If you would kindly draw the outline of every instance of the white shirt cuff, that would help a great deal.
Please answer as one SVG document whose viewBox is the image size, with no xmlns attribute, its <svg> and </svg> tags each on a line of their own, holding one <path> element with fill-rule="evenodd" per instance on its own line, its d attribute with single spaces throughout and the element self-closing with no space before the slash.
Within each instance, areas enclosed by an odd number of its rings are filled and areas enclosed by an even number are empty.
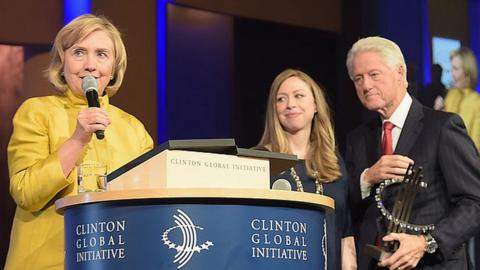
<svg viewBox="0 0 480 270">
<path fill-rule="evenodd" d="M 372 185 L 364 181 L 364 175 L 368 169 L 367 167 L 362 173 L 360 176 L 360 182 L 361 198 L 364 199 L 369 196 L 370 196 L 371 190 Z"/>
</svg>

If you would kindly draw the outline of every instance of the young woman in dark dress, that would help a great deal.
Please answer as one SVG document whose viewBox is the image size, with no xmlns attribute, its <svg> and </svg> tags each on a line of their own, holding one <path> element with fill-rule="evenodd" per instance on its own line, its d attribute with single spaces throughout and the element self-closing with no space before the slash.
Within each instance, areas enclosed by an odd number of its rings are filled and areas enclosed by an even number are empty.
<svg viewBox="0 0 480 270">
<path fill-rule="evenodd" d="M 293 167 L 285 171 L 281 175 L 272 177 L 272 183 L 280 178 L 286 179 L 290 182 L 292 189 L 301 192 L 309 192 L 332 197 L 335 201 L 335 213 L 326 215 L 327 233 L 327 269 L 356 269 L 355 248 L 351 228 L 350 213 L 347 207 L 347 193 L 346 171 L 343 161 L 337 152 L 330 113 L 323 91 L 308 75 L 299 70 L 287 69 L 279 74 L 273 82 L 270 91 L 267 107 L 265 128 L 262 138 L 256 148 L 277 152 L 296 154 L 300 161 Z"/>
</svg>

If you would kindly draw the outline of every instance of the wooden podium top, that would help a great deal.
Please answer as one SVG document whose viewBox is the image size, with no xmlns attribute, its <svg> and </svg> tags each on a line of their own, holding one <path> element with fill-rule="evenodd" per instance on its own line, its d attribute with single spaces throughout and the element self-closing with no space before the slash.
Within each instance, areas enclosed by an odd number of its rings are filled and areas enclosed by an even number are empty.
<svg viewBox="0 0 480 270">
<path fill-rule="evenodd" d="M 292 202 L 293 203 L 302 204 L 325 209 L 327 211 L 334 211 L 334 201 L 331 197 L 316 194 L 301 192 L 273 190 L 249 189 L 205 189 L 200 188 L 190 189 L 184 189 L 140 189 L 119 191 L 99 192 L 92 192 L 61 198 L 55 202 L 57 211 L 62 212 L 66 208 L 78 205 L 101 202 L 111 202 L 127 200 L 141 200 L 164 199 L 229 199 L 269 201 L 284 203 Z"/>
</svg>

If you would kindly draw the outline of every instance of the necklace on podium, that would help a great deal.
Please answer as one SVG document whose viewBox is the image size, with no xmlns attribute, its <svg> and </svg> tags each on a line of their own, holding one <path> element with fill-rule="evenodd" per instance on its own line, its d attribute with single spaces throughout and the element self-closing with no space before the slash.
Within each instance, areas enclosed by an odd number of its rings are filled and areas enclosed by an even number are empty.
<svg viewBox="0 0 480 270">
<path fill-rule="evenodd" d="M 297 173 L 294 167 L 291 167 L 290 170 L 290 174 L 293 178 L 295 182 L 297 189 L 297 191 L 302 192 L 304 192 L 303 186 L 301 182 L 300 178 Z M 323 195 L 323 184 L 319 181 L 317 176 L 318 174 L 318 172 L 316 171 L 314 172 L 315 186 L 316 187 L 315 192 L 316 194 Z"/>
</svg>

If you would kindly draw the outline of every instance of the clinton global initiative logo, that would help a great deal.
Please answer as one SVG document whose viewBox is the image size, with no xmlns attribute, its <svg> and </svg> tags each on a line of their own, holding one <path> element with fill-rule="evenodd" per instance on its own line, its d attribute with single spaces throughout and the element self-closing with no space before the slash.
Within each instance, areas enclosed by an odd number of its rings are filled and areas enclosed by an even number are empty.
<svg viewBox="0 0 480 270">
<path fill-rule="evenodd" d="M 195 253 L 199 253 L 204 250 L 207 250 L 214 245 L 212 241 L 206 241 L 199 245 L 197 243 L 197 230 L 203 230 L 203 228 L 194 224 L 189 216 L 181 210 L 177 209 L 178 215 L 173 215 L 176 226 L 169 228 L 163 232 L 162 238 L 163 244 L 169 248 L 167 249 L 172 249 L 177 250 L 173 262 L 178 265 L 177 269 L 179 269 L 186 265 Z M 173 240 L 174 236 L 178 236 L 177 241 Z M 178 231 L 175 234 L 174 231 Z"/>
</svg>

